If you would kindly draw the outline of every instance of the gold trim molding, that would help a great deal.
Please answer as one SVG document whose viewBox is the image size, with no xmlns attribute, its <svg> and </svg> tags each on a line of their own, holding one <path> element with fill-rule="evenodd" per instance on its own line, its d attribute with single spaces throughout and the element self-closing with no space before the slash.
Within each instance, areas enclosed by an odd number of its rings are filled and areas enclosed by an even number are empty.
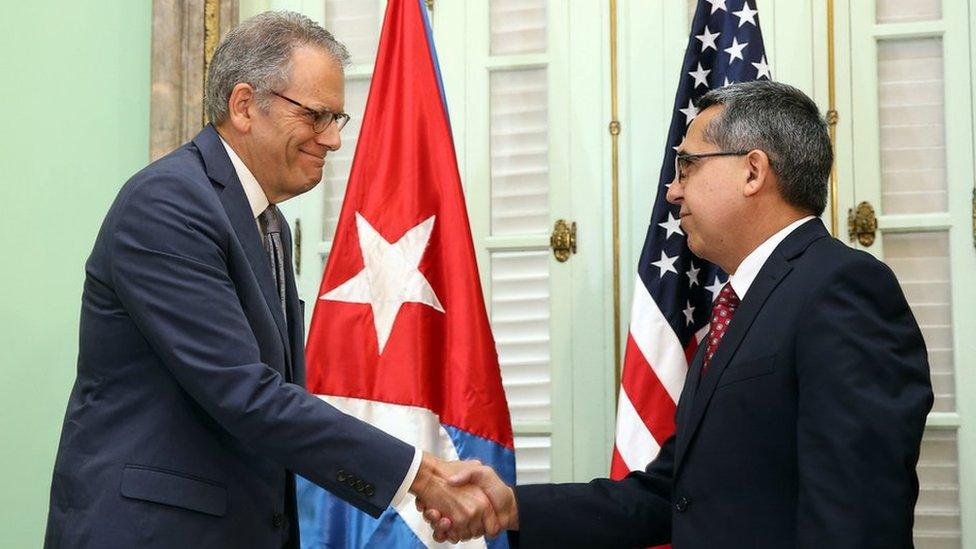
<svg viewBox="0 0 976 549">
<path fill-rule="evenodd" d="M 219 0 L 205 0 L 204 11 L 204 58 L 203 77 L 204 87 L 206 84 L 206 80 L 209 73 L 210 63 L 220 38 L 220 23 Z M 206 112 L 202 112 L 202 122 L 204 126 L 208 123 Z"/>
<path fill-rule="evenodd" d="M 618 82 L 617 63 L 618 59 L 617 42 L 618 35 L 617 20 L 617 0 L 609 0 L 610 16 L 610 78 L 611 120 L 608 127 L 611 138 L 612 231 L 613 249 L 613 310 L 614 324 L 613 345 L 614 349 L 615 395 L 619 397 L 622 364 L 621 349 L 621 329 L 620 238 L 619 175 L 619 136 L 621 132 L 618 109 Z"/>
<path fill-rule="evenodd" d="M 834 152 L 834 161 L 831 167 L 830 178 L 830 200 L 831 222 L 831 235 L 838 238 L 838 194 L 836 142 L 836 129 L 839 118 L 839 114 L 836 108 L 835 55 L 834 48 L 834 0 L 827 0 L 827 49 L 828 75 L 828 108 L 826 119 L 828 126 L 831 147 Z"/>
</svg>

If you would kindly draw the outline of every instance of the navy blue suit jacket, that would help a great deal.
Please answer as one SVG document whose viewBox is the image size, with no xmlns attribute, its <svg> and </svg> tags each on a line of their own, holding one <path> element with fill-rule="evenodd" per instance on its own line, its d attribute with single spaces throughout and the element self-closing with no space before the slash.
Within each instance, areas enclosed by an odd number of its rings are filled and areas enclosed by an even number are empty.
<svg viewBox="0 0 976 549">
<path fill-rule="evenodd" d="M 287 324 L 283 315 L 268 257 L 245 193 L 215 129 L 209 125 L 192 141 L 138 173 L 123 187 L 105 219 L 86 266 L 76 381 L 69 399 L 54 471 L 45 546 L 52 547 L 265 547 L 298 546 L 294 493 L 294 472 L 312 481 L 376 517 L 389 505 L 413 459 L 414 448 L 333 408 L 304 390 L 303 317 L 291 269 L 289 232 L 283 224 L 287 271 Z"/>
<path fill-rule="evenodd" d="M 918 492 L 916 466 L 925 420 L 933 401 L 924 341 L 895 277 L 885 264 L 830 237 L 819 219 L 801 225 L 779 245 L 761 269 L 737 311 L 704 377 L 700 376 L 704 344 L 690 367 L 676 413 L 676 434 L 666 441 L 658 457 L 645 469 L 618 482 L 602 479 L 583 484 L 525 486 L 517 489 L 521 532 L 516 536 L 522 547 L 641 547 L 671 541 L 675 549 L 708 548 L 912 548 L 913 511 Z"/>
</svg>

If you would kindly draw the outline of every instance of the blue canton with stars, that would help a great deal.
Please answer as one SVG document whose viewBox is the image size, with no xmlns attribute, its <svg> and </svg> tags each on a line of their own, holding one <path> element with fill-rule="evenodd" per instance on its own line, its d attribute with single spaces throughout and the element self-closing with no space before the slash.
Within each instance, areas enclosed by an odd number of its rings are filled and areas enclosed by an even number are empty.
<svg viewBox="0 0 976 549">
<path fill-rule="evenodd" d="M 683 140 L 688 126 L 698 113 L 693 103 L 708 91 L 729 84 L 771 77 L 765 53 L 754 0 L 699 0 L 693 21 L 675 101 L 671 125 L 651 220 L 638 267 L 638 275 L 685 347 L 696 332 L 707 324 L 713 301 L 728 277 L 716 266 L 697 257 L 688 249 L 686 238 L 678 223 L 678 207 L 666 202 L 667 187 L 674 178 L 675 149 Z"/>
</svg>

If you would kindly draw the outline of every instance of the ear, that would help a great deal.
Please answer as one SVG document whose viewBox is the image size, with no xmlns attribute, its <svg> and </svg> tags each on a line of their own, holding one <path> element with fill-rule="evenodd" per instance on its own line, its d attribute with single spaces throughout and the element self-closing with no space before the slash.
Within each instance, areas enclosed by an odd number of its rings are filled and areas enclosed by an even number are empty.
<svg viewBox="0 0 976 549">
<path fill-rule="evenodd" d="M 757 149 L 753 149 L 745 156 L 748 172 L 746 184 L 743 188 L 743 195 L 747 197 L 751 197 L 758 194 L 765 187 L 770 185 L 772 180 L 772 171 L 768 155 L 764 151 Z"/>
<path fill-rule="evenodd" d="M 251 127 L 253 115 L 256 114 L 257 108 L 255 91 L 251 85 L 247 83 L 237 83 L 231 93 L 228 102 L 229 110 L 228 121 L 237 131 L 243 134 L 249 133 Z"/>
</svg>

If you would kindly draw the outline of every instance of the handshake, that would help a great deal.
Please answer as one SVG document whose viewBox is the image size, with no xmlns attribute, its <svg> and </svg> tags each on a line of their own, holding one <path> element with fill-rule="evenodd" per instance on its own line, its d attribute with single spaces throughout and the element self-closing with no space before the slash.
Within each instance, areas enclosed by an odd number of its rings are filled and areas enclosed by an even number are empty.
<svg viewBox="0 0 976 549">
<path fill-rule="evenodd" d="M 513 489 L 505 484 L 491 468 L 476 461 L 446 461 L 425 453 L 419 470 L 410 490 L 416 497 L 416 506 L 434 530 L 434 540 L 440 542 L 448 540 L 453 543 L 483 536 L 495 537 L 505 530 L 518 530 L 518 510 Z"/>
</svg>

